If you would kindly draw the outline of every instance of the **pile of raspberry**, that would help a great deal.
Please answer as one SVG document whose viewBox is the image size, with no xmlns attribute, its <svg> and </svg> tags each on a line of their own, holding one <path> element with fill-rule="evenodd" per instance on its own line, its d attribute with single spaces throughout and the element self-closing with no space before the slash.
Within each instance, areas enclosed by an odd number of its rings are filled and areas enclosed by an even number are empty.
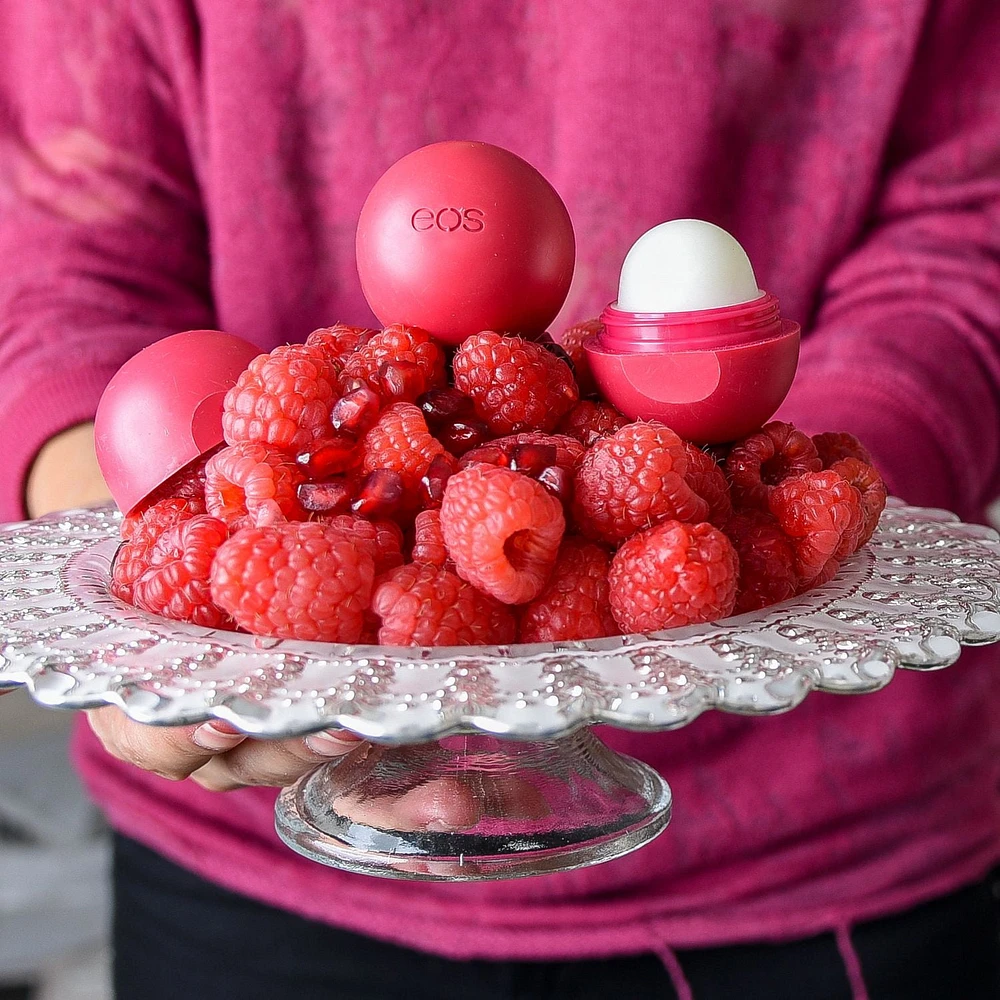
<svg viewBox="0 0 1000 1000">
<path fill-rule="evenodd" d="M 580 640 L 670 628 L 752 612 L 829 581 L 846 558 L 870 539 L 885 503 L 886 489 L 865 448 L 851 434 L 808 435 L 775 421 L 745 439 L 713 454 L 684 441 L 661 422 L 631 422 L 599 397 L 581 344 L 596 328 L 593 321 L 567 330 L 560 345 L 490 332 L 476 333 L 451 352 L 419 328 L 396 325 L 377 331 L 342 325 L 317 330 L 302 344 L 282 346 L 254 360 L 225 399 L 224 446 L 185 469 L 124 520 L 111 584 L 114 595 L 147 611 L 202 626 L 312 641 L 444 646 Z"/>
</svg>

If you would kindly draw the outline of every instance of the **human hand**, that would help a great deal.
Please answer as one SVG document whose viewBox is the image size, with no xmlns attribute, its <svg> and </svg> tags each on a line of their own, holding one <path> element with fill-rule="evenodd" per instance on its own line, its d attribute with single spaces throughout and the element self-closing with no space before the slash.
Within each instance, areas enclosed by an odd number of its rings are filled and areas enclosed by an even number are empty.
<svg viewBox="0 0 1000 1000">
<path fill-rule="evenodd" d="M 114 705 L 87 711 L 89 724 L 106 750 L 114 757 L 171 780 L 189 778 L 207 790 L 222 792 L 250 786 L 287 786 L 318 767 L 355 750 L 362 754 L 372 746 L 344 730 L 325 731 L 283 740 L 265 740 L 248 737 L 221 720 L 180 727 L 155 727 L 134 722 Z M 356 821 L 384 827 L 408 830 L 459 830 L 475 825 L 479 817 L 479 803 L 471 786 L 455 778 L 446 777 L 419 785 L 402 794 L 343 803 Z"/>
<path fill-rule="evenodd" d="M 29 472 L 25 490 L 26 507 L 30 517 L 39 517 L 50 512 L 93 504 L 110 499 L 110 493 L 99 468 L 94 445 L 94 423 L 84 423 L 71 428 L 51 438 L 40 450 Z"/>
</svg>

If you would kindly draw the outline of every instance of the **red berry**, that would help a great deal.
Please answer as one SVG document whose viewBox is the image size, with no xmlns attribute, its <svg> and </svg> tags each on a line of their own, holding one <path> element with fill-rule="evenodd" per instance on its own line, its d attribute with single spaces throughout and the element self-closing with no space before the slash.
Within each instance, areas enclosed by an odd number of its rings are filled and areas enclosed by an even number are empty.
<svg viewBox="0 0 1000 1000">
<path fill-rule="evenodd" d="M 294 462 L 281 453 L 261 443 L 243 443 L 224 448 L 211 459 L 206 470 L 206 504 L 208 513 L 222 520 L 233 530 L 259 523 L 262 516 L 271 519 L 281 517 L 292 520 L 305 518 L 305 513 L 297 497 L 298 486 L 303 482 L 303 474 Z"/>
<path fill-rule="evenodd" d="M 419 492 L 421 479 L 427 472 L 434 458 L 447 455 L 443 445 L 430 434 L 421 411 L 412 403 L 396 403 L 382 412 L 375 425 L 364 438 L 364 468 L 367 473 L 377 469 L 390 469 L 399 473 L 403 480 L 405 490 L 414 500 Z"/>
<path fill-rule="evenodd" d="M 212 601 L 209 582 L 212 562 L 218 548 L 228 537 L 228 529 L 221 520 L 207 515 L 197 515 L 169 528 L 161 534 L 152 549 L 148 567 L 135 582 L 133 593 L 135 606 L 164 617 L 210 628 L 231 628 L 228 615 Z"/>
<path fill-rule="evenodd" d="M 388 402 L 413 402 L 424 393 L 425 379 L 421 368 L 414 362 L 395 360 L 382 362 L 379 367 L 377 380 L 381 397 Z"/>
<path fill-rule="evenodd" d="M 435 431 L 460 417 L 470 416 L 475 412 L 471 399 L 452 388 L 435 388 L 423 394 L 416 401 L 421 410 L 430 429 Z"/>
<path fill-rule="evenodd" d="M 401 567 L 382 579 L 374 591 L 371 609 L 382 619 L 377 639 L 384 645 L 456 646 L 513 643 L 517 625 L 511 611 L 494 598 L 482 593 L 451 571 L 426 564 L 414 564 Z"/>
<path fill-rule="evenodd" d="M 316 522 L 343 533 L 352 543 L 368 552 L 373 557 L 376 576 L 402 564 L 403 560 L 402 552 L 403 534 L 398 525 L 391 521 L 371 521 L 353 514 L 338 514 L 336 515 L 321 515 L 316 518 Z"/>
<path fill-rule="evenodd" d="M 221 445 L 203 454 L 197 459 L 183 468 L 145 498 L 123 518 L 120 530 L 122 537 L 127 539 L 145 511 L 160 501 L 173 498 L 187 501 L 193 513 L 205 513 L 205 469 L 208 461 L 222 447 Z"/>
<path fill-rule="evenodd" d="M 808 587 L 822 574 L 830 560 L 839 561 L 845 550 L 850 550 L 864 526 L 860 493 L 837 472 L 826 470 L 821 472 L 804 473 L 786 478 L 771 490 L 769 505 L 782 530 L 793 542 L 796 552 L 796 568 L 801 586 Z"/>
<path fill-rule="evenodd" d="M 506 469 L 477 465 L 456 473 L 448 482 L 441 511 L 441 524 L 448 551 L 461 577 L 506 604 L 518 604 L 532 600 L 541 592 L 553 567 L 565 526 L 561 504 L 534 480 Z"/>
<path fill-rule="evenodd" d="M 520 617 L 519 640 L 523 642 L 553 642 L 599 638 L 616 634 L 618 630 L 610 606 L 608 576 L 610 557 L 600 546 L 576 537 L 563 539 L 550 579 L 538 597 L 524 607 Z"/>
<path fill-rule="evenodd" d="M 137 508 L 123 518 L 120 528 L 121 537 L 125 540 L 130 540 L 141 530 L 143 525 L 156 525 L 155 534 L 186 518 L 205 513 L 204 497 L 198 498 L 187 498 L 174 496 L 159 499 L 148 505 Z"/>
<path fill-rule="evenodd" d="M 447 482 L 457 469 L 453 458 L 446 454 L 440 454 L 433 459 L 427 470 L 421 478 L 420 487 L 421 497 L 426 507 L 439 508 L 442 503 Z"/>
<path fill-rule="evenodd" d="M 231 615 L 240 626 L 253 634 L 313 641 L 356 643 L 360 638 L 371 596 L 375 572 L 372 554 L 352 542 L 343 531 L 317 523 L 291 522 L 263 528 L 247 528 L 236 532 L 217 552 L 211 571 L 211 595 L 216 604 Z"/>
<path fill-rule="evenodd" d="M 688 466 L 688 459 L 682 442 L 674 432 L 660 423 L 630 423 L 608 437 L 600 439 L 587 451 L 576 473 L 573 510 L 579 530 L 592 539 L 614 545 L 626 539 L 636 531 L 667 520 L 695 523 L 705 520 L 708 504 L 693 491 L 684 479 Z"/>
<path fill-rule="evenodd" d="M 572 360 L 582 397 L 597 395 L 599 391 L 590 368 L 589 359 L 583 347 L 584 342 L 599 333 L 603 329 L 599 319 L 590 319 L 568 328 L 560 339 L 560 344 Z"/>
<path fill-rule="evenodd" d="M 729 539 L 720 531 L 707 523 L 692 525 L 669 521 L 635 535 L 624 543 L 612 560 L 609 577 L 611 607 L 616 621 L 624 632 L 649 632 L 715 620 L 729 616 L 735 604 L 739 571 L 737 555 Z"/>
<path fill-rule="evenodd" d="M 128 531 L 127 540 L 119 547 L 113 562 L 110 590 L 114 596 L 130 604 L 134 603 L 133 589 L 136 581 L 149 566 L 153 549 L 158 538 L 169 529 L 193 517 L 204 513 L 204 505 L 191 499 L 179 498 L 167 498 L 155 502 L 138 516 L 127 518 L 122 522 L 122 532 Z"/>
<path fill-rule="evenodd" d="M 346 511 L 353 497 L 353 490 L 346 479 L 341 478 L 321 483 L 308 482 L 300 484 L 297 491 L 298 500 L 304 509 L 311 512 L 330 513 L 342 513 Z"/>
<path fill-rule="evenodd" d="M 429 509 L 417 514 L 414 524 L 414 540 L 411 555 L 412 563 L 422 563 L 439 567 L 447 566 L 453 569 L 453 564 L 448 557 L 441 526 L 439 510 Z"/>
<path fill-rule="evenodd" d="M 331 412 L 331 422 L 333 429 L 357 437 L 367 432 L 376 422 L 381 405 L 381 400 L 377 393 L 366 385 L 362 384 L 349 391 L 335 402 Z"/>
<path fill-rule="evenodd" d="M 318 329 L 312 332 L 306 340 L 306 346 L 320 348 L 329 360 L 342 366 L 348 355 L 367 342 L 376 332 L 375 330 L 353 326 L 341 323 L 337 323 L 330 327 Z"/>
<path fill-rule="evenodd" d="M 442 347 L 434 341 L 429 333 L 421 328 L 395 324 L 371 336 L 369 340 L 346 359 L 343 376 L 345 380 L 360 379 L 378 393 L 384 391 L 378 374 L 384 362 L 405 362 L 416 365 L 423 377 L 423 383 L 415 394 L 406 401 L 411 402 L 428 389 L 446 386 L 445 356 Z"/>
<path fill-rule="evenodd" d="M 363 451 L 353 437 L 338 435 L 314 442 L 311 449 L 298 455 L 296 461 L 303 475 L 313 481 L 322 481 L 332 476 L 345 473 L 357 468 L 363 460 Z"/>
<path fill-rule="evenodd" d="M 608 403 L 583 400 L 576 404 L 560 423 L 558 429 L 560 433 L 573 437 L 588 448 L 601 438 L 608 436 L 629 423 L 628 419 Z"/>
<path fill-rule="evenodd" d="M 724 531 L 733 544 L 739 558 L 740 572 L 738 594 L 734 612 L 740 614 L 761 609 L 792 597 L 799 592 L 795 550 L 791 540 L 784 534 L 773 515 L 754 509 L 748 509 L 732 516 Z"/>
<path fill-rule="evenodd" d="M 377 469 L 369 473 L 362 482 L 350 506 L 351 512 L 370 519 L 383 519 L 391 517 L 404 507 L 406 496 L 405 484 L 400 473 L 389 469 Z"/>
<path fill-rule="evenodd" d="M 732 501 L 736 507 L 753 507 L 766 510 L 771 490 L 787 477 L 821 470 L 821 463 L 815 446 L 810 438 L 787 423 L 773 421 L 732 448 L 726 460 L 726 473 L 731 485 Z"/>
<path fill-rule="evenodd" d="M 852 457 L 839 460 L 830 467 L 858 490 L 861 500 L 863 523 L 850 551 L 856 551 L 869 541 L 877 526 L 887 501 L 887 490 L 880 474 L 871 464 L 857 458 Z"/>
<path fill-rule="evenodd" d="M 573 472 L 577 468 L 584 455 L 586 449 L 576 439 L 560 434 L 549 434 L 541 432 L 524 432 L 514 435 L 498 438 L 464 454 L 459 464 L 461 468 L 480 463 L 504 467 L 511 467 L 515 450 L 524 445 L 536 445 L 555 448 L 555 464 Z"/>
<path fill-rule="evenodd" d="M 294 454 L 307 450 L 313 441 L 328 435 L 331 410 L 336 396 L 337 370 L 318 347 L 296 344 L 279 347 L 254 359 L 224 399 L 223 427 L 227 444 L 262 442 Z"/>
<path fill-rule="evenodd" d="M 713 457 L 691 443 L 685 442 L 684 447 L 688 460 L 688 467 L 684 478 L 694 492 L 704 500 L 708 506 L 707 520 L 717 527 L 723 528 L 731 516 L 733 508 L 729 490 L 729 485 L 722 470 Z"/>
<path fill-rule="evenodd" d="M 463 455 L 471 449 L 476 448 L 489 438 L 489 429 L 485 423 L 475 418 L 462 417 L 444 425 L 437 430 L 437 437 L 445 447 L 454 455 Z"/>
<path fill-rule="evenodd" d="M 532 430 L 551 431 L 578 399 L 579 393 L 569 366 L 539 345 L 515 336 L 504 336 L 488 331 L 468 337 L 456 352 L 453 362 L 456 389 L 472 398 L 478 415 L 497 436 Z"/>
<path fill-rule="evenodd" d="M 847 458 L 854 458 L 869 465 L 873 464 L 871 456 L 867 450 L 854 435 L 844 432 L 828 432 L 811 437 L 816 449 L 823 469 L 831 468 L 835 463 Z"/>
</svg>

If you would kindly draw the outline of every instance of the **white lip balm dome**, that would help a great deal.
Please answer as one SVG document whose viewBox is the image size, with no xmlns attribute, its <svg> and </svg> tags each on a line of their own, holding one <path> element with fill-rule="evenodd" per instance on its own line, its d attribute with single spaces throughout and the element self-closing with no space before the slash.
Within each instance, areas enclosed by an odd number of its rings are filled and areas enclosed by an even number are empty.
<svg viewBox="0 0 1000 1000">
<path fill-rule="evenodd" d="M 711 223 L 693 219 L 680 219 L 662 223 L 642 235 L 628 252 L 621 271 L 617 309 L 633 313 L 669 313 L 711 309 L 753 301 L 764 294 L 758 287 L 750 260 L 738 241 L 723 229 Z"/>
</svg>

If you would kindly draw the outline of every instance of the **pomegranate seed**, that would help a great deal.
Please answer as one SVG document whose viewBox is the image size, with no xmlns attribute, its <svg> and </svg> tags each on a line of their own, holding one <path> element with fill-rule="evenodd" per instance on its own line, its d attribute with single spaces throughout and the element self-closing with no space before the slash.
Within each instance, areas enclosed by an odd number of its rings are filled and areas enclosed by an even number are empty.
<svg viewBox="0 0 1000 1000">
<path fill-rule="evenodd" d="M 572 500 L 573 490 L 573 478 L 569 471 L 559 466 L 552 465 L 542 470 L 537 477 L 538 482 L 554 495 L 567 507 Z"/>
<path fill-rule="evenodd" d="M 485 442 L 489 436 L 488 426 L 481 421 L 473 419 L 459 419 L 451 422 L 440 428 L 437 433 L 438 440 L 454 455 L 461 455 Z"/>
<path fill-rule="evenodd" d="M 378 383 L 387 399 L 396 402 L 402 401 L 413 402 L 425 391 L 425 378 L 419 366 L 413 362 L 395 360 L 383 362 L 378 368 Z"/>
<path fill-rule="evenodd" d="M 331 412 L 331 422 L 334 429 L 359 437 L 368 431 L 376 422 L 380 407 L 380 398 L 367 384 L 362 384 L 336 401 Z"/>
<path fill-rule="evenodd" d="M 562 346 L 554 342 L 547 334 L 546 338 L 539 341 L 540 345 L 553 355 L 566 363 L 575 377 L 575 366 L 570 356 Z"/>
<path fill-rule="evenodd" d="M 511 452 L 510 468 L 514 471 L 519 471 L 529 476 L 537 478 L 544 469 L 556 466 L 558 454 L 555 445 L 529 443 L 515 446 Z"/>
<path fill-rule="evenodd" d="M 299 501 L 306 510 L 317 512 L 337 512 L 346 511 L 351 499 L 351 491 L 343 479 L 322 483 L 305 483 L 300 485 L 297 492 Z"/>
<path fill-rule="evenodd" d="M 438 388 L 430 390 L 419 397 L 417 403 L 424 415 L 429 428 L 433 431 L 447 423 L 464 416 L 471 416 L 473 412 L 473 404 L 471 399 L 454 388 Z"/>
<path fill-rule="evenodd" d="M 334 475 L 346 472 L 358 465 L 362 458 L 361 450 L 353 439 L 342 436 L 319 441 L 313 450 L 299 455 L 296 460 L 298 465 L 301 466 L 310 480 L 322 480 Z"/>
<path fill-rule="evenodd" d="M 386 518 L 392 515 L 399 507 L 403 500 L 405 491 L 403 480 L 398 472 L 386 469 L 376 469 L 366 477 L 350 506 L 352 512 L 370 519 Z"/>
<path fill-rule="evenodd" d="M 438 455 L 433 460 L 421 480 L 421 494 L 426 506 L 430 508 L 437 508 L 441 506 L 446 485 L 455 470 L 455 466 L 452 459 L 443 455 Z"/>
</svg>

